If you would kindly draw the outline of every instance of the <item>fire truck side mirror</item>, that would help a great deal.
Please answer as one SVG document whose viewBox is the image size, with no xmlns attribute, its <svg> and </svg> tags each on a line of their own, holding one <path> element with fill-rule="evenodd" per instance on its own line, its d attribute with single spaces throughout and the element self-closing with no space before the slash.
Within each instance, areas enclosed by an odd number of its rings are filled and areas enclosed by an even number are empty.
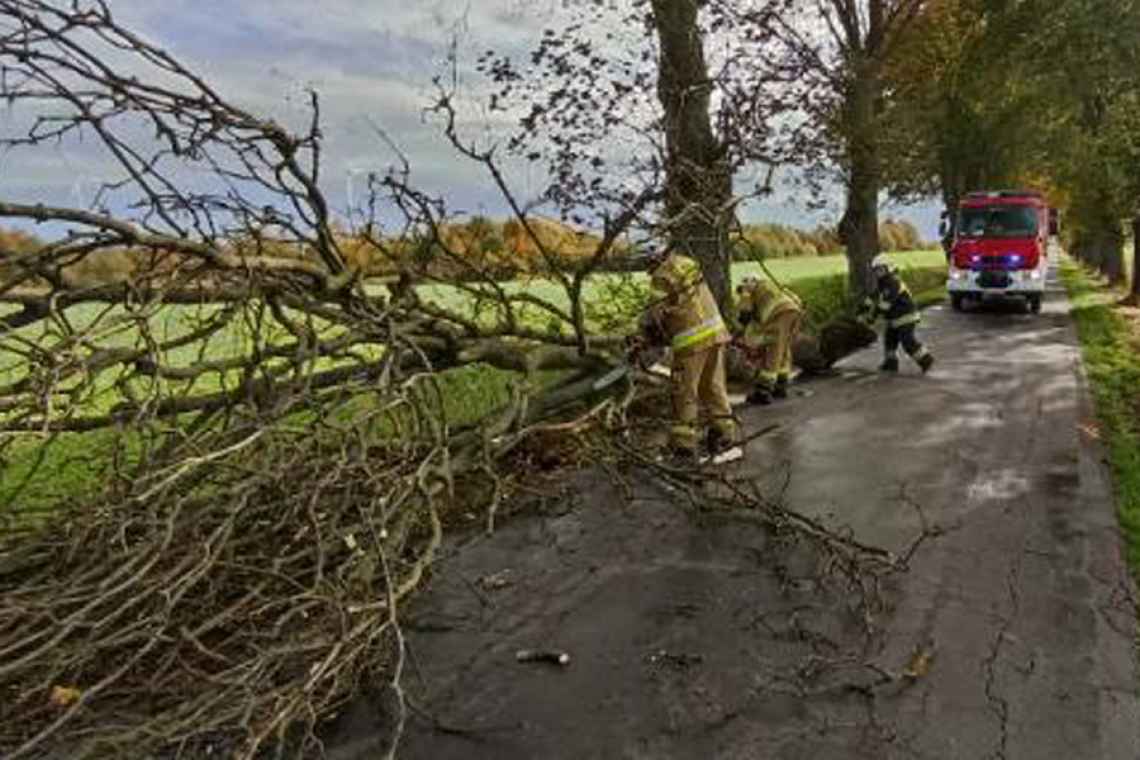
<svg viewBox="0 0 1140 760">
<path fill-rule="evenodd" d="M 1054 236 L 1059 235 L 1060 227 L 1059 210 L 1055 208 L 1049 208 L 1049 235 Z"/>
</svg>

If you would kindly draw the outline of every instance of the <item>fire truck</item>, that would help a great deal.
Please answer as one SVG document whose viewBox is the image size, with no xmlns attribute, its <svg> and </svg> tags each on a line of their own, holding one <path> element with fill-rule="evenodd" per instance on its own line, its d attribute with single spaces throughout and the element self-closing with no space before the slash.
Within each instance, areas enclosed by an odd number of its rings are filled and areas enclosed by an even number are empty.
<svg viewBox="0 0 1140 760">
<path fill-rule="evenodd" d="M 1058 232 L 1058 211 L 1047 204 L 1041 193 L 1030 190 L 994 190 L 968 193 L 960 200 L 956 212 L 942 230 L 949 261 L 948 290 L 953 308 L 960 311 L 966 301 L 980 301 L 993 297 L 1015 297 L 1023 299 L 1026 309 L 1035 313 L 1040 311 L 1045 289 L 1050 237 Z"/>
</svg>

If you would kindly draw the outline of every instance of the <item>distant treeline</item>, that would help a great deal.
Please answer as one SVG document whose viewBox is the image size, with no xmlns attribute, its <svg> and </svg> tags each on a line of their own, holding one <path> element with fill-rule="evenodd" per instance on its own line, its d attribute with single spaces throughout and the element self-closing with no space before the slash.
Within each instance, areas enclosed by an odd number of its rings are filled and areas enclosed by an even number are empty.
<svg viewBox="0 0 1140 760">
<path fill-rule="evenodd" d="M 834 255 L 842 253 L 844 249 L 835 227 L 819 226 L 810 231 L 779 224 L 744 225 L 743 240 L 734 245 L 733 258 L 738 261 L 759 259 Z M 890 252 L 914 250 L 936 247 L 924 241 L 915 226 L 909 222 L 889 219 L 880 224 L 879 235 L 882 250 Z"/>
<path fill-rule="evenodd" d="M 598 235 L 574 229 L 554 220 L 536 217 L 528 220 L 529 231 L 517 219 L 501 223 L 482 217 L 475 217 L 464 224 L 441 227 L 438 242 L 422 241 L 411 246 L 412 259 L 445 276 L 463 277 L 469 263 L 504 278 L 549 270 L 551 261 L 573 267 L 593 255 L 600 241 Z M 834 228 L 821 226 L 809 231 L 778 224 L 744 225 L 742 234 L 732 239 L 732 258 L 737 261 L 808 256 L 842 255 L 844 249 Z M 931 248 L 937 245 L 923 240 L 916 227 L 908 222 L 889 219 L 879 226 L 882 249 L 889 252 Z M 607 271 L 625 271 L 630 269 L 631 244 L 620 239 L 598 268 Z M 382 269 L 391 266 L 391 262 L 379 264 Z"/>
<path fill-rule="evenodd" d="M 476 216 L 463 223 L 441 225 L 433 235 L 422 234 L 398 241 L 382 240 L 379 244 L 345 230 L 336 235 L 342 252 L 350 267 L 373 277 L 392 276 L 407 268 L 442 280 L 487 277 L 506 279 L 549 271 L 551 266 L 575 268 L 594 254 L 601 240 L 595 233 L 579 231 L 557 221 L 539 217 L 529 218 L 526 227 L 516 219 L 500 222 Z M 834 228 L 820 226 L 811 232 L 779 224 L 744 225 L 741 235 L 732 239 L 734 261 L 841 254 L 844 249 Z M 114 250 L 96 252 L 64 268 L 65 280 L 77 285 L 109 284 L 155 269 L 162 252 Z M 226 244 L 231 251 L 285 257 L 316 258 L 304 246 L 264 236 L 260 238 L 235 238 Z M 888 220 L 879 227 L 884 251 L 912 250 L 929 247 L 910 222 Z M 43 243 L 28 233 L 0 230 L 0 275 L 12 273 L 2 259 L 33 251 Z M 630 271 L 632 244 L 620 239 L 597 268 L 604 271 Z"/>
</svg>

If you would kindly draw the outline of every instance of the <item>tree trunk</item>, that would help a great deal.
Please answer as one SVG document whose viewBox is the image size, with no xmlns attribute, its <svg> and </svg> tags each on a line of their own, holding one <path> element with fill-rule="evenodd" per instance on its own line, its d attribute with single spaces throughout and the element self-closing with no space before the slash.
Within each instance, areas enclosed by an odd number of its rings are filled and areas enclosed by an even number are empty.
<svg viewBox="0 0 1140 760">
<path fill-rule="evenodd" d="M 658 96 L 664 111 L 666 146 L 666 214 L 670 222 L 670 244 L 699 261 L 708 283 L 723 311 L 728 304 L 731 293 L 729 268 L 730 258 L 727 235 L 728 207 L 732 192 L 731 176 L 722 146 L 714 135 L 710 113 L 710 83 L 698 21 L 698 0 L 652 0 L 653 15 L 660 46 Z"/>
<path fill-rule="evenodd" d="M 1132 246 L 1133 244 L 1132 274 L 1130 292 L 1134 298 L 1140 301 L 1140 213 L 1132 219 Z"/>
<path fill-rule="evenodd" d="M 848 144 L 849 174 L 847 180 L 846 210 L 840 225 L 840 232 L 847 254 L 849 269 L 849 288 L 854 295 L 861 296 L 871 291 L 873 285 L 870 270 L 870 261 L 879 252 L 878 199 L 881 186 L 881 173 L 877 124 L 877 106 L 881 93 L 881 85 L 876 66 L 872 63 L 865 63 L 854 67 L 852 80 L 847 90 L 844 105 Z"/>
<path fill-rule="evenodd" d="M 1119 229 L 1114 230 L 1107 230 L 1104 239 L 1104 263 L 1103 272 L 1111 284 L 1116 285 L 1123 283 L 1125 275 L 1124 263 L 1123 236 Z"/>
<path fill-rule="evenodd" d="M 961 124 L 963 108 L 958 97 L 950 94 L 942 105 L 942 119 L 943 124 L 939 137 L 939 177 L 943 204 L 952 216 L 956 218 L 958 201 L 967 190 L 965 172 L 961 156 L 962 152 L 953 127 Z"/>
<path fill-rule="evenodd" d="M 1102 210 L 1106 213 L 1098 213 L 1095 219 L 1091 220 L 1094 226 L 1090 233 L 1091 242 L 1095 252 L 1095 264 L 1098 270 L 1114 285 L 1120 284 L 1124 277 L 1123 255 L 1124 237 L 1120 222 L 1110 211 L 1110 199 L 1105 198 L 1103 203 L 1097 206 L 1097 210 Z"/>
<path fill-rule="evenodd" d="M 1087 231 L 1082 231 L 1075 236 L 1073 247 L 1076 258 L 1088 266 L 1100 270 L 1100 264 L 1098 242 L 1094 234 Z"/>
</svg>

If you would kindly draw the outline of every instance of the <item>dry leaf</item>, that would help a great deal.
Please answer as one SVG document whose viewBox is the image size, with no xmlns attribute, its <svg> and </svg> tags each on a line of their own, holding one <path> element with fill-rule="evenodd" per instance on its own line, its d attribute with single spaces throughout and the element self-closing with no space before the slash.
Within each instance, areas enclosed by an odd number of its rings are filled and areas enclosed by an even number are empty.
<svg viewBox="0 0 1140 760">
<path fill-rule="evenodd" d="M 903 675 L 908 678 L 915 679 L 923 677 L 929 672 L 930 665 L 933 658 L 933 653 L 919 648 L 912 656 L 907 666 L 903 671 Z"/>
<path fill-rule="evenodd" d="M 478 580 L 480 586 L 487 590 L 495 590 L 505 588 L 513 583 L 512 572 L 510 569 L 505 569 L 498 572 L 484 576 Z"/>
<path fill-rule="evenodd" d="M 58 707 L 67 707 L 79 700 L 81 696 L 81 692 L 78 688 L 71 687 L 54 686 L 51 692 L 50 699 L 51 704 Z"/>
</svg>

